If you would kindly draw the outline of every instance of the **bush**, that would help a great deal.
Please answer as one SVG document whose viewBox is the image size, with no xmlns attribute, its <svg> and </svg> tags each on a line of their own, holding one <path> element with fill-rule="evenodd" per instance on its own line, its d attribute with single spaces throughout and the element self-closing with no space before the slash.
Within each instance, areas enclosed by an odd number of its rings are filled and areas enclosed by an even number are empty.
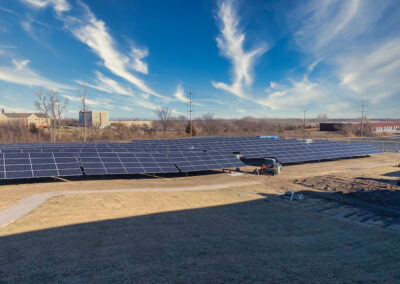
<svg viewBox="0 0 400 284">
<path fill-rule="evenodd" d="M 186 126 L 185 133 L 186 133 L 190 135 L 190 123 L 188 123 L 187 128 Z M 192 123 L 192 136 L 196 136 L 196 131 L 194 126 Z"/>
<path fill-rule="evenodd" d="M 34 134 L 35 134 L 39 133 L 39 129 L 37 128 L 35 124 L 31 124 L 30 127 L 29 131 Z"/>
</svg>

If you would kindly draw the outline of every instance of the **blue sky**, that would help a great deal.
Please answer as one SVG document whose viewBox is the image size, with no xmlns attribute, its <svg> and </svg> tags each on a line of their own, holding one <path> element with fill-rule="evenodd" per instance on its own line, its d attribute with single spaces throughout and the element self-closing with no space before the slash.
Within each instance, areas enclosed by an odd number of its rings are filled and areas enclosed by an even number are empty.
<svg viewBox="0 0 400 284">
<path fill-rule="evenodd" d="M 71 101 L 67 116 L 76 118 L 79 108 L 78 89 L 83 85 L 87 87 L 91 108 L 97 110 L 108 110 L 112 119 L 125 118 L 155 118 L 154 110 L 160 107 L 169 107 L 177 115 L 187 115 L 186 93 L 192 88 L 195 98 L 195 117 L 212 111 L 218 118 L 238 118 L 246 116 L 279 118 L 286 117 L 301 117 L 305 109 L 310 118 L 324 112 L 330 117 L 360 117 L 360 104 L 368 104 L 368 117 L 400 117 L 400 2 L 396 0 L 375 1 L 371 0 L 282 1 L 240 0 L 168 1 L 120 0 L 116 1 L 94 0 L 1 0 L 0 8 L 0 107 L 10 111 L 33 111 L 34 90 L 41 87 L 54 89 Z"/>
</svg>

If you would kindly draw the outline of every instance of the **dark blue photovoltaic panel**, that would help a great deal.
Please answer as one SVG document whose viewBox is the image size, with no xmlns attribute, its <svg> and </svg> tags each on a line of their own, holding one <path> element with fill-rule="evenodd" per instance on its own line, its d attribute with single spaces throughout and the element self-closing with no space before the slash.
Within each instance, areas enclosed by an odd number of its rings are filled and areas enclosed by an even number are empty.
<svg viewBox="0 0 400 284">
<path fill-rule="evenodd" d="M 55 164 L 54 163 L 52 164 L 38 164 L 36 165 L 32 164 L 32 170 L 36 171 L 45 170 L 56 170 L 57 168 Z"/>
<path fill-rule="evenodd" d="M 47 170 L 34 170 L 33 173 L 34 177 L 48 177 L 57 176 L 60 174 L 56 171 L 58 170 L 49 170 L 45 169 Z"/>
<path fill-rule="evenodd" d="M 245 165 L 241 161 L 231 154 L 224 154 L 205 152 L 189 152 L 185 153 L 172 153 L 168 155 L 171 160 L 176 164 L 180 171 L 185 172 L 220 169 L 244 167 Z"/>
<path fill-rule="evenodd" d="M 63 169 L 58 166 L 59 169 L 58 170 L 60 176 L 77 176 L 82 175 L 82 173 L 80 169 L 79 168 L 73 169 L 69 168 L 71 169 Z"/>
<path fill-rule="evenodd" d="M 86 176 L 87 175 L 103 175 L 107 174 L 107 173 L 105 169 L 94 169 L 89 168 L 85 169 Z"/>
<path fill-rule="evenodd" d="M 158 173 L 173 173 L 179 172 L 169 158 L 165 155 L 153 153 L 130 153 L 126 152 L 118 153 L 100 153 L 96 156 L 92 155 L 87 157 L 86 153 L 77 153 L 78 157 L 87 175 L 114 174 L 127 174 Z"/>
<path fill-rule="evenodd" d="M 32 169 L 30 164 L 24 164 L 16 165 L 13 164 L 9 165 L 5 165 L 5 171 L 9 172 L 10 171 L 31 171 Z"/>
<path fill-rule="evenodd" d="M 33 176 L 33 175 L 32 171 L 9 171 L 11 172 L 6 171 L 6 173 L 5 178 L 10 179 L 15 179 L 28 178 L 32 178 Z"/>
<path fill-rule="evenodd" d="M 32 157 L 31 162 L 33 164 L 45 164 L 54 163 L 54 159 L 52 158 L 37 158 L 33 159 Z"/>
<path fill-rule="evenodd" d="M 64 176 L 75 175 L 82 175 L 79 165 L 74 155 L 69 154 L 67 158 L 54 158 L 54 153 L 38 153 L 35 152 L 31 153 L 8 153 L 0 154 L 0 179 L 19 179 L 45 177 Z M 63 170 L 60 172 L 58 167 Z"/>
<path fill-rule="evenodd" d="M 183 139 L 136 140 L 129 143 L 94 142 L 82 143 L 43 143 L 21 144 L 6 144 L 0 145 L 0 179 L 25 178 L 44 176 L 57 176 L 82 175 L 81 166 L 88 175 L 147 173 L 159 173 L 178 172 L 177 166 L 181 172 L 240 167 L 245 166 L 233 154 L 239 154 L 243 157 L 250 158 L 274 157 L 283 163 L 293 163 L 363 156 L 383 152 L 367 143 L 343 143 L 327 141 L 315 141 L 311 143 L 293 139 L 262 139 L 255 137 L 200 137 L 202 138 Z"/>
</svg>

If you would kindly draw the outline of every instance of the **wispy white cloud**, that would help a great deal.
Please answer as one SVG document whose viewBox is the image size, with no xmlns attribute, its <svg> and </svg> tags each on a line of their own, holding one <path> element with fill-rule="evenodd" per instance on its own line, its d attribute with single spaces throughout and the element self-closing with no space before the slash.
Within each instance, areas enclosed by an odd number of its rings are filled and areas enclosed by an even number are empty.
<svg viewBox="0 0 400 284">
<path fill-rule="evenodd" d="M 121 106 L 120 109 L 124 111 L 130 112 L 134 110 L 130 107 L 128 106 Z"/>
<path fill-rule="evenodd" d="M 174 96 L 176 99 L 178 101 L 186 104 L 189 103 L 189 99 L 188 98 L 185 94 L 184 88 L 183 87 L 183 83 L 179 83 L 177 86 L 177 88 L 174 94 Z M 197 102 L 197 100 L 194 100 L 192 97 L 192 101 L 193 105 L 200 107 L 204 106 L 204 105 Z"/>
<path fill-rule="evenodd" d="M 3 7 L 0 6 L 0 10 L 17 16 L 20 14 L 11 9 Z"/>
<path fill-rule="evenodd" d="M 21 0 L 21 1 L 30 5 L 36 8 L 45 8 L 49 6 L 52 6 L 55 11 L 59 14 L 63 12 L 69 11 L 71 8 L 67 0 Z"/>
<path fill-rule="evenodd" d="M 287 21 L 293 30 L 293 37 L 303 55 L 303 61 L 308 62 L 314 62 L 305 69 L 303 81 L 298 82 L 285 79 L 280 80 L 279 87 L 273 90 L 272 86 L 265 91 L 269 97 L 262 103 L 276 110 L 287 110 L 291 106 L 306 106 L 320 102 L 321 110 L 339 116 L 340 114 L 351 115 L 351 108 L 355 109 L 362 100 L 375 105 L 371 110 L 380 108 L 384 105 L 389 105 L 390 97 L 393 101 L 400 91 L 400 84 L 397 79 L 400 75 L 400 55 L 398 47 L 400 43 L 400 31 L 389 27 L 400 25 L 400 12 L 397 1 L 390 0 L 382 2 L 378 2 L 371 0 L 355 0 L 343 1 L 337 0 L 323 1 L 313 0 L 306 3 L 299 4 L 287 17 Z M 317 65 L 321 65 L 323 72 L 315 71 Z M 311 92 L 301 92 L 299 86 Z"/>
<path fill-rule="evenodd" d="M 50 50 L 51 52 L 56 53 L 56 52 L 49 43 L 49 39 L 48 32 L 49 29 L 47 24 L 42 22 L 35 19 L 31 16 L 24 16 L 22 20 L 21 19 L 20 24 L 25 33 L 39 44 Z"/>
<path fill-rule="evenodd" d="M 384 98 L 399 94 L 400 88 L 400 38 L 395 38 L 378 46 L 371 51 L 359 52 L 357 56 L 352 53 L 343 56 L 337 59 L 338 61 L 339 75 L 342 85 L 347 87 L 356 94 L 359 98 L 368 100 L 373 103 L 377 103 Z"/>
<path fill-rule="evenodd" d="M 113 110 L 113 109 L 117 108 L 117 106 L 113 100 L 106 98 L 100 98 L 98 97 L 95 99 L 86 98 L 86 102 L 89 108 L 93 108 L 96 107 L 109 110 Z M 80 107 L 82 102 L 80 97 L 67 94 L 63 94 L 63 98 L 64 97 L 70 101 L 75 103 L 76 106 Z"/>
<path fill-rule="evenodd" d="M 187 97 L 185 95 L 182 83 L 178 84 L 176 91 L 174 95 L 175 98 L 179 101 L 184 103 L 188 103 L 189 101 Z"/>
<path fill-rule="evenodd" d="M 95 79 L 93 84 L 89 83 L 79 80 L 75 81 L 79 84 L 92 88 L 105 92 L 112 94 L 118 94 L 131 96 L 135 94 L 134 93 L 131 89 L 124 86 L 118 82 L 108 77 L 107 77 L 97 70 L 95 73 L 96 75 L 96 79 Z"/>
<path fill-rule="evenodd" d="M 100 57 L 105 67 L 115 75 L 126 80 L 143 92 L 148 93 L 154 96 L 166 100 L 171 99 L 160 94 L 151 88 L 141 79 L 132 73 L 131 70 L 139 72 L 144 74 L 148 74 L 148 65 L 143 60 L 148 54 L 148 48 L 139 48 L 130 41 L 131 49 L 129 55 L 118 50 L 115 39 L 111 35 L 104 21 L 97 19 L 88 6 L 80 1 L 77 2 L 82 11 L 80 16 L 67 15 L 63 12 L 70 10 L 70 6 L 66 0 L 21 0 L 39 8 L 43 8 L 51 5 L 58 13 L 58 19 L 64 22 L 66 28 L 80 41 L 88 46 L 92 52 Z M 95 85 L 91 85 L 93 88 Z"/>
<path fill-rule="evenodd" d="M 298 20 L 293 22 L 296 26 L 295 38 L 301 46 L 302 44 L 307 48 L 313 50 L 322 48 L 329 44 L 333 39 L 341 35 L 341 33 L 345 34 L 349 32 L 348 27 L 359 11 L 360 9 L 360 0 L 354 0 L 342 1 L 338 0 L 326 1 L 320 1 L 312 0 L 304 5 L 300 5 L 299 9 L 294 12 L 296 14 L 293 18 Z"/>
<path fill-rule="evenodd" d="M 73 102 L 79 102 L 79 103 L 81 102 L 81 98 L 77 96 L 67 95 L 69 94 L 63 94 L 63 98 L 64 97 Z M 98 101 L 87 98 L 86 99 L 86 103 L 91 106 L 95 106 L 100 105 L 100 101 L 99 103 Z"/>
<path fill-rule="evenodd" d="M 148 74 L 148 67 L 147 63 L 144 62 L 143 59 L 148 56 L 149 53 L 147 48 L 145 48 L 141 49 L 134 46 L 132 46 L 130 56 L 131 54 L 131 62 L 130 67 L 134 70 L 140 72 L 144 74 Z"/>
<path fill-rule="evenodd" d="M 132 58 L 119 51 L 116 47 L 115 41 L 108 31 L 106 25 L 103 21 L 96 18 L 87 5 L 79 1 L 83 11 L 83 16 L 78 18 L 70 16 L 68 17 L 60 17 L 64 22 L 67 29 L 71 31 L 74 36 L 80 41 L 85 44 L 96 54 L 102 59 L 104 66 L 114 74 L 126 80 L 137 87 L 141 91 L 145 92 L 157 97 L 168 100 L 169 98 L 159 94 L 148 86 L 145 82 L 129 71 L 133 69 L 143 73 L 148 73 L 147 65 L 141 60 L 149 53 L 143 49 L 133 48 L 131 52 Z"/>
<path fill-rule="evenodd" d="M 230 60 L 233 66 L 233 72 L 232 85 L 221 82 L 212 81 L 212 85 L 216 88 L 224 90 L 242 98 L 246 98 L 246 95 L 243 88 L 252 84 L 254 79 L 252 73 L 254 64 L 256 59 L 267 51 L 267 47 L 265 43 L 260 44 L 251 50 L 245 52 L 244 47 L 245 35 L 241 30 L 239 26 L 239 20 L 232 0 L 227 0 L 219 3 L 218 17 L 219 21 L 221 34 L 216 38 L 218 46 L 222 55 Z"/>
<path fill-rule="evenodd" d="M 144 108 L 152 110 L 155 110 L 160 109 L 160 105 L 155 104 L 151 102 L 142 100 L 136 100 L 132 102 L 133 105 L 137 105 Z"/>
<path fill-rule="evenodd" d="M 266 89 L 267 97 L 266 99 L 259 99 L 258 101 L 261 105 L 266 106 L 274 110 L 296 108 L 300 108 L 307 107 L 308 105 L 322 102 L 326 98 L 326 94 L 323 92 L 318 84 L 309 80 L 307 76 L 304 76 L 302 80 L 300 81 L 291 80 L 290 84 L 289 86 L 283 85 L 279 86 L 271 82 L 271 87 Z"/>
<path fill-rule="evenodd" d="M 9 31 L 7 27 L 0 21 L 0 33 L 8 33 Z"/>
<path fill-rule="evenodd" d="M 132 98 L 126 102 L 131 106 L 135 105 L 148 109 L 153 110 L 159 109 L 160 105 L 153 103 L 149 101 L 149 93 L 136 93 L 132 90 L 124 86 L 118 82 L 106 76 L 100 72 L 96 70 L 96 78 L 93 83 L 89 83 L 79 80 L 75 81 L 79 84 L 85 86 L 104 92 L 111 94 L 117 94 L 126 96 Z M 117 100 L 119 101 L 119 99 L 114 99 L 114 101 Z"/>
<path fill-rule="evenodd" d="M 0 80 L 22 85 L 31 86 L 36 86 L 61 90 L 71 90 L 75 87 L 68 85 L 59 83 L 51 80 L 40 75 L 36 72 L 28 67 L 30 60 L 22 60 L 12 59 L 13 66 L 0 66 Z"/>
<path fill-rule="evenodd" d="M 4 109 L 5 112 L 12 113 L 23 112 L 27 113 L 36 112 L 35 110 L 23 108 L 17 107 L 12 107 L 5 105 L 0 105 L 0 109 Z"/>
</svg>

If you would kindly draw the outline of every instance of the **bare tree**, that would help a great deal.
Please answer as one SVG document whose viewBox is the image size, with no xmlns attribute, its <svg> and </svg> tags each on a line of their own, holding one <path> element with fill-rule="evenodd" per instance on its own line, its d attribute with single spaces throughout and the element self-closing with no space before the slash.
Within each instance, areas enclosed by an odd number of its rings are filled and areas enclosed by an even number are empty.
<svg viewBox="0 0 400 284">
<path fill-rule="evenodd" d="M 46 115 L 46 117 L 50 117 L 49 114 L 49 103 L 47 95 L 46 95 L 44 90 L 41 88 L 34 91 L 34 92 L 37 98 L 37 99 L 34 103 L 35 108 L 41 113 Z M 50 125 L 51 127 L 51 122 L 50 120 L 49 130 L 49 134 L 51 137 Z"/>
<path fill-rule="evenodd" d="M 169 108 L 165 107 L 161 107 L 161 108 L 155 111 L 156 114 L 159 119 L 161 126 L 162 129 L 164 133 L 165 134 L 168 128 L 172 122 L 172 115 L 171 117 L 172 112 Z"/>
<path fill-rule="evenodd" d="M 87 88 L 84 86 L 81 87 L 83 88 L 79 90 L 79 96 L 81 100 L 81 110 L 83 113 L 84 134 L 84 142 L 86 142 L 87 138 L 87 112 L 89 111 L 87 101 Z"/>
<path fill-rule="evenodd" d="M 55 116 L 56 126 L 58 134 L 58 138 L 60 141 L 60 136 L 61 120 L 63 116 L 67 110 L 68 104 L 69 104 L 69 100 L 67 98 L 63 98 L 58 95 L 57 95 L 55 99 L 56 103 L 55 108 Z"/>
<path fill-rule="evenodd" d="M 34 103 L 35 107 L 39 112 L 44 114 L 50 118 L 50 133 L 51 141 L 55 142 L 55 137 L 56 129 L 58 129 L 60 125 L 60 120 L 62 116 L 65 112 L 67 108 L 68 104 L 68 100 L 66 98 L 62 98 L 56 90 L 47 89 L 47 91 L 41 88 L 35 91 L 37 99 Z"/>
<path fill-rule="evenodd" d="M 214 113 L 209 113 L 202 115 L 202 118 L 201 118 L 203 130 L 208 134 L 206 135 L 212 136 L 217 134 L 219 129 L 218 121 L 214 118 Z"/>
</svg>

